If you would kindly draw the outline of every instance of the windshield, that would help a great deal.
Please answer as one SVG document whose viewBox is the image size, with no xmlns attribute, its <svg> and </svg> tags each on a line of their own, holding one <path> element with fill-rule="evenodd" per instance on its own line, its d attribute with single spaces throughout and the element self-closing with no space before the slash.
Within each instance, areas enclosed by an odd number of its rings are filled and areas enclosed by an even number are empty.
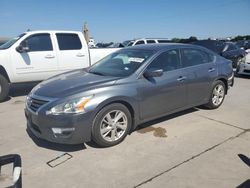
<svg viewBox="0 0 250 188">
<path fill-rule="evenodd" d="M 11 39 L 2 45 L 1 44 L 0 49 L 8 49 L 10 47 L 17 41 L 26 34 L 24 33 L 16 37 Z"/>
<path fill-rule="evenodd" d="M 125 47 L 129 46 L 130 43 L 135 41 L 128 40 L 126 41 L 125 41 L 121 44 Z"/>
<path fill-rule="evenodd" d="M 106 57 L 95 64 L 89 69 L 89 72 L 94 74 L 106 76 L 125 77 L 130 75 L 136 71 L 153 53 L 153 51 L 139 50 L 133 50 L 126 49 L 113 53 Z"/>
</svg>

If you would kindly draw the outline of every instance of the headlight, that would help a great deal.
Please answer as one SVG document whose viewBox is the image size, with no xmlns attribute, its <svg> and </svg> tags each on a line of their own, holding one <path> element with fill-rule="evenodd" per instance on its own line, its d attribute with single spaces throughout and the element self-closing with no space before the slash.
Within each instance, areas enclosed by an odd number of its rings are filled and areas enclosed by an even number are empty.
<svg viewBox="0 0 250 188">
<path fill-rule="evenodd" d="M 56 106 L 55 106 L 45 113 L 47 114 L 51 114 L 55 115 L 62 114 L 66 114 L 83 113 L 85 111 L 85 107 L 88 102 L 90 101 L 93 96 L 89 96 L 87 97 L 83 97 L 75 99 L 73 99 L 64 103 L 60 104 Z"/>
</svg>

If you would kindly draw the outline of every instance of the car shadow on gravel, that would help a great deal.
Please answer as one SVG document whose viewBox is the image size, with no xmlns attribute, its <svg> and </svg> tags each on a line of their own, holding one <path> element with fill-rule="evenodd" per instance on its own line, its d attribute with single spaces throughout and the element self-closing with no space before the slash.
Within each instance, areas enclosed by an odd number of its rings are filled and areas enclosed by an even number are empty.
<svg viewBox="0 0 250 188">
<path fill-rule="evenodd" d="M 34 142 L 38 147 L 41 147 L 52 150 L 67 152 L 72 152 L 86 149 L 86 145 L 97 149 L 103 149 L 103 147 L 98 146 L 98 145 L 91 141 L 83 144 L 73 145 L 60 144 L 49 142 L 45 140 L 40 139 L 36 137 L 31 133 L 29 129 L 26 129 L 26 131 L 29 136 Z M 147 122 L 142 124 L 138 125 L 136 129 L 129 134 L 131 134 L 134 132 L 138 131 L 141 133 L 148 132 L 146 131 L 139 131 L 148 128 L 153 125 L 166 121 L 191 113 L 198 111 L 200 109 L 195 108 L 191 108 L 191 109 L 186 110 L 172 114 L 153 120 Z M 160 136 L 165 134 L 164 130 L 166 130 L 163 128 L 161 129 L 159 129 L 155 130 L 156 136 L 159 137 L 168 137 L 166 136 Z M 163 131 L 164 133 L 161 132 Z"/>
<path fill-rule="evenodd" d="M 250 79 L 250 76 L 248 75 L 243 75 L 235 74 L 235 77 L 245 79 Z"/>
<path fill-rule="evenodd" d="M 191 113 L 192 113 L 199 110 L 200 109 L 193 108 L 186 110 L 169 115 L 149 121 L 145 123 L 138 125 L 137 128 L 130 133 L 128 134 L 132 134 L 134 132 L 138 132 L 142 134 L 153 131 L 154 136 L 159 137 L 167 137 L 165 128 L 160 127 L 151 129 L 151 126 L 162 122 L 167 121 L 171 119 L 177 118 L 177 117 Z M 104 148 L 97 145 L 97 144 L 91 141 L 92 142 L 88 142 L 85 144 L 91 147 L 99 149 L 103 149 Z"/>
<path fill-rule="evenodd" d="M 49 142 L 45 140 L 40 139 L 36 137 L 31 133 L 29 129 L 26 129 L 26 131 L 29 136 L 38 147 L 40 147 L 52 150 L 64 152 L 73 152 L 81 150 L 85 150 L 86 148 L 85 144 L 72 145 L 60 144 Z"/>
<path fill-rule="evenodd" d="M 29 94 L 29 92 L 40 82 L 32 82 L 32 83 L 16 84 L 11 86 L 10 91 L 10 92 L 9 96 L 12 97 L 24 96 Z"/>
<path fill-rule="evenodd" d="M 177 118 L 184 115 L 198 111 L 200 110 L 196 108 L 192 108 L 179 112 L 165 116 L 154 120 L 149 121 L 145 123 L 138 125 L 136 129 L 135 130 L 135 131 L 139 131 L 139 130 L 152 126 L 152 125 L 160 123 L 166 121 L 176 118 Z"/>
<path fill-rule="evenodd" d="M 240 185 L 235 188 L 250 188 L 250 179 L 247 180 Z"/>
</svg>

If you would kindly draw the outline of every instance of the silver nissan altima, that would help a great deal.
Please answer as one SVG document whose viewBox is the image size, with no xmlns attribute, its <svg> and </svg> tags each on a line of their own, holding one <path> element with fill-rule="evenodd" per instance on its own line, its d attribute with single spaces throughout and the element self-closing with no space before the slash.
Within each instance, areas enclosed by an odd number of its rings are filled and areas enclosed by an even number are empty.
<svg viewBox="0 0 250 188">
<path fill-rule="evenodd" d="M 28 129 L 37 137 L 52 142 L 68 144 L 78 144 L 92 140 L 102 147 L 112 146 L 119 143 L 141 123 L 196 106 L 204 105 L 211 109 L 217 108 L 222 104 L 229 87 L 233 85 L 234 78 L 232 66 L 232 62 L 220 56 L 205 48 L 193 45 L 175 44 L 153 44 L 151 45 L 142 45 L 122 49 L 106 57 L 87 69 L 76 70 L 58 75 L 42 82 L 34 88 L 27 97 L 25 111 Z"/>
</svg>

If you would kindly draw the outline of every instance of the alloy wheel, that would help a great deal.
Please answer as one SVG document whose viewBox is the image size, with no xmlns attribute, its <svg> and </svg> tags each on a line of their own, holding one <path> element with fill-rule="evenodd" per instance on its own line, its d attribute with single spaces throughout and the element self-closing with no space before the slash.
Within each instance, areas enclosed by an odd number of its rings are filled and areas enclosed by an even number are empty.
<svg viewBox="0 0 250 188">
<path fill-rule="evenodd" d="M 213 91 L 213 94 L 212 101 L 215 106 L 219 106 L 222 102 L 224 98 L 225 92 L 223 85 L 219 84 L 217 85 L 216 85 Z"/>
<path fill-rule="evenodd" d="M 109 142 L 111 142 L 115 141 L 119 139 L 123 136 L 127 129 L 128 125 L 128 121 L 127 117 L 124 112 L 123 112 L 120 110 L 114 110 L 112 111 L 107 113 L 103 118 L 101 122 L 100 131 L 101 135 L 103 139 Z"/>
</svg>

